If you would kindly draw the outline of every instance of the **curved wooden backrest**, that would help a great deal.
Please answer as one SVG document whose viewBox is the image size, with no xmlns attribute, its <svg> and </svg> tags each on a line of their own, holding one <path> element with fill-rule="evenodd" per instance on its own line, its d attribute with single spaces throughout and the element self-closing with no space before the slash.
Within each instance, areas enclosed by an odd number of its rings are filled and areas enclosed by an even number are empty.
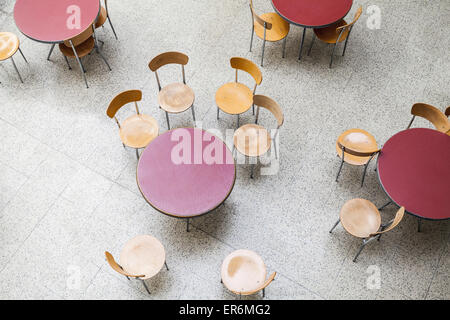
<svg viewBox="0 0 450 320">
<path fill-rule="evenodd" d="M 396 227 L 401 221 L 403 218 L 405 212 L 405 208 L 403 207 L 401 207 L 397 212 L 395 217 L 391 224 L 385 229 L 382 231 L 380 231 L 370 235 L 371 237 L 377 235 L 385 233 L 390 231 Z"/>
<path fill-rule="evenodd" d="M 343 26 L 336 28 L 336 30 L 340 30 L 344 28 L 348 28 L 354 25 L 359 19 L 362 13 L 362 6 L 360 6 L 356 12 L 354 16 L 354 17 L 353 21 Z"/>
<path fill-rule="evenodd" d="M 448 109 L 445 110 L 445 114 L 448 118 L 450 115 L 450 106 L 446 108 Z"/>
<path fill-rule="evenodd" d="M 360 151 L 349 148 L 342 144 L 341 141 L 339 141 L 337 142 L 339 149 L 343 150 L 342 149 L 344 146 L 345 150 L 345 153 L 351 154 L 351 155 L 359 157 L 369 157 L 374 155 L 379 152 L 380 152 L 380 149 L 378 149 L 370 151 Z"/>
<path fill-rule="evenodd" d="M 258 288 L 252 291 L 244 292 L 240 292 L 240 294 L 245 295 L 250 295 L 258 292 L 266 288 L 274 279 L 276 275 L 276 272 L 273 272 L 265 282 Z"/>
<path fill-rule="evenodd" d="M 141 101 L 142 97 L 142 91 L 138 90 L 131 90 L 120 93 L 116 96 L 111 102 L 107 110 L 107 115 L 111 118 L 113 118 L 119 109 L 123 106 L 131 102 Z"/>
<path fill-rule="evenodd" d="M 411 114 L 422 117 L 426 119 L 432 123 L 438 131 L 445 133 L 450 130 L 450 123 L 446 115 L 435 107 L 424 103 L 417 103 L 413 105 L 411 110 Z"/>
<path fill-rule="evenodd" d="M 90 38 L 93 34 L 92 24 L 89 27 L 80 34 L 77 36 L 71 39 L 70 39 L 75 47 L 76 46 L 77 46 L 85 41 Z M 64 41 L 64 43 L 67 47 L 71 47 L 69 40 L 68 40 Z"/>
<path fill-rule="evenodd" d="M 258 15 L 256 13 L 254 10 L 253 4 L 252 0 L 250 0 L 250 9 L 254 20 L 262 26 L 266 28 L 267 30 L 271 30 L 272 28 L 272 23 L 268 22 Z"/>
<path fill-rule="evenodd" d="M 280 107 L 277 102 L 276 102 L 272 99 L 266 96 L 262 95 L 255 95 L 253 98 L 253 103 L 258 106 L 261 107 L 265 108 L 271 112 L 277 120 L 278 126 L 282 125 L 284 121 L 284 116 L 282 111 Z"/>
<path fill-rule="evenodd" d="M 262 81 L 262 74 L 259 68 L 251 61 L 247 59 L 239 57 L 234 57 L 230 59 L 230 63 L 232 68 L 244 71 L 250 74 L 254 79 L 257 85 L 259 85 Z"/>
<path fill-rule="evenodd" d="M 144 275 L 132 275 L 126 272 L 118 265 L 113 257 L 109 252 L 105 251 L 105 254 L 107 261 L 112 268 L 112 269 L 121 274 L 127 277 L 139 278 L 144 277 L 146 276 Z"/>
<path fill-rule="evenodd" d="M 189 57 L 186 55 L 182 53 L 178 52 L 165 52 L 155 57 L 151 60 L 149 64 L 149 68 L 154 72 L 158 70 L 159 68 L 168 64 L 178 64 L 185 65 L 189 62 Z"/>
</svg>

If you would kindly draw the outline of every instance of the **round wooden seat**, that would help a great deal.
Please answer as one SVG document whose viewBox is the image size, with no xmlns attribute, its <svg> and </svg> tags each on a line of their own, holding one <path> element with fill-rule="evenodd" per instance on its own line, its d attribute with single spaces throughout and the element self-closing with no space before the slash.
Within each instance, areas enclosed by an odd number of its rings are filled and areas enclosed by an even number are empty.
<svg viewBox="0 0 450 320">
<path fill-rule="evenodd" d="M 103 26 L 107 19 L 107 12 L 105 8 L 105 7 L 102 6 L 100 12 L 100 13 L 96 22 L 95 27 L 95 28 L 99 28 L 99 27 Z"/>
<path fill-rule="evenodd" d="M 0 32 L 0 61 L 5 60 L 13 56 L 17 51 L 19 47 L 19 43 L 20 43 L 18 38 L 15 34 L 8 32 Z"/>
<path fill-rule="evenodd" d="M 256 124 L 247 124 L 242 126 L 235 131 L 234 138 L 234 144 L 237 150 L 241 153 L 247 156 L 254 157 L 260 156 L 266 153 L 270 149 L 271 145 L 271 139 L 270 135 L 267 130 L 263 127 Z"/>
<path fill-rule="evenodd" d="M 158 95 L 158 102 L 161 108 L 166 111 L 170 113 L 179 113 L 184 111 L 188 109 L 193 105 L 195 98 L 194 92 L 190 87 L 185 84 L 181 83 L 172 83 L 162 88 Z"/>
<path fill-rule="evenodd" d="M 345 230 L 354 236 L 361 238 L 366 238 L 370 235 L 377 232 L 379 230 L 381 223 L 381 217 L 379 211 L 373 203 L 364 199 L 352 199 L 345 203 L 340 212 L 340 220 Z"/>
<path fill-rule="evenodd" d="M 223 284 L 231 291 L 237 294 L 252 294 L 256 291 L 261 289 L 265 282 L 266 274 L 266 267 L 261 257 L 253 251 L 240 249 L 242 250 L 237 250 L 228 255 L 223 262 L 221 270 L 221 276 Z"/>
<path fill-rule="evenodd" d="M 236 82 L 230 82 L 220 87 L 216 93 L 216 97 L 215 97 L 217 106 L 224 112 L 235 115 L 243 113 L 250 109 L 253 103 L 253 93 L 246 85 Z"/>
<path fill-rule="evenodd" d="M 268 22 L 272 24 L 272 28 L 266 30 L 266 40 L 268 41 L 275 42 L 284 39 L 288 35 L 290 28 L 289 23 L 282 18 L 276 13 L 265 13 L 260 16 L 263 20 Z M 254 20 L 254 26 L 256 35 L 260 38 L 264 40 L 264 26 Z"/>
<path fill-rule="evenodd" d="M 148 279 L 156 275 L 162 268 L 165 262 L 165 251 L 163 246 L 159 240 L 149 235 L 140 235 L 127 242 L 121 252 L 120 257 L 120 265 L 122 266 L 123 270 L 130 274 L 137 275 L 145 275 L 142 280 Z"/>
<path fill-rule="evenodd" d="M 364 130 L 360 129 L 351 129 L 346 131 L 340 135 L 336 142 L 336 149 L 338 156 L 342 158 L 342 151 L 338 145 L 338 141 L 346 147 L 351 149 L 355 151 L 364 152 L 368 152 L 377 150 L 378 148 L 375 138 L 371 134 Z M 344 161 L 350 164 L 355 165 L 365 165 L 369 161 L 370 157 L 361 157 L 352 155 L 346 152 L 344 157 Z"/>
<path fill-rule="evenodd" d="M 80 59 L 81 58 L 85 56 L 86 56 L 93 50 L 95 46 L 95 42 L 93 37 L 92 36 L 80 44 L 74 47 Z M 68 57 L 75 58 L 75 55 L 72 48 L 73 47 L 67 46 L 63 43 L 62 42 L 59 46 L 60 50 L 64 56 Z"/>
<path fill-rule="evenodd" d="M 133 148 L 143 148 L 147 146 L 153 139 L 157 137 L 159 132 L 159 128 L 157 122 L 153 117 L 143 114 L 137 114 L 128 118 L 121 124 L 119 132 L 122 142 L 126 145 Z"/>
<path fill-rule="evenodd" d="M 340 34 L 341 30 L 337 30 L 337 28 L 347 25 L 346 21 L 345 20 L 341 20 L 336 23 L 330 26 L 324 28 L 320 28 L 314 29 L 314 32 L 317 37 L 318 38 L 323 41 L 327 43 L 336 43 Z M 348 36 L 350 28 L 345 28 L 340 38 L 339 37 L 339 42 L 341 42 L 345 41 Z"/>
</svg>

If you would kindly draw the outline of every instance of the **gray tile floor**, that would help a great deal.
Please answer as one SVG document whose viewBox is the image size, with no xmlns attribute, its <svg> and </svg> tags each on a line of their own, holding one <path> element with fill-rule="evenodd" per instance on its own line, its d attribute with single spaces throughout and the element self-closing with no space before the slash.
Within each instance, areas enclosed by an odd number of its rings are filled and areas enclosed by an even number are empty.
<svg viewBox="0 0 450 320">
<path fill-rule="evenodd" d="M 132 2 L 110 1 L 111 14 L 119 39 L 115 40 L 108 25 L 98 33 L 105 42 L 103 50 L 113 69 L 110 73 L 97 54 L 85 59 L 90 89 L 86 89 L 78 69 L 68 70 L 60 53 L 56 49 L 50 62 L 45 60 L 50 46 L 28 40 L 18 32 L 13 20 L 13 0 L 0 0 L 0 30 L 16 32 L 30 64 L 16 58 L 25 83 L 20 83 L 9 61 L 0 63 L 0 298 L 56 299 L 212 299 L 235 298 L 220 285 L 220 265 L 226 255 L 239 247 L 254 250 L 264 258 L 269 270 L 278 272 L 277 280 L 266 290 L 268 299 L 450 299 L 450 268 L 449 222 L 423 222 L 423 232 L 417 234 L 415 218 L 409 216 L 379 243 L 370 243 L 356 264 L 351 261 L 360 243 L 338 227 L 331 236 L 328 231 L 336 220 L 340 208 L 348 198 L 363 197 L 381 206 L 386 200 L 372 165 L 363 188 L 358 187 L 362 169 L 345 166 L 339 183 L 333 182 L 339 163 L 335 153 L 334 141 L 343 130 L 355 127 L 366 129 L 373 134 L 381 146 L 390 136 L 407 127 L 413 102 L 426 102 L 443 109 L 449 104 L 450 3 L 446 0 L 355 0 L 350 16 L 361 3 L 365 11 L 354 28 L 345 57 L 336 56 L 333 70 L 328 68 L 330 47 L 316 41 L 311 55 L 298 62 L 297 58 L 301 29 L 293 26 L 288 37 L 286 59 L 281 59 L 282 43 L 267 44 L 262 86 L 256 92 L 275 98 L 283 108 L 286 119 L 280 135 L 281 157 L 279 173 L 267 176 L 257 173 L 254 181 L 249 178 L 249 165 L 240 165 L 234 190 L 224 206 L 209 215 L 193 220 L 193 231 L 186 233 L 184 222 L 160 215 L 146 203 L 138 191 L 135 180 L 136 157 L 133 150 L 122 149 L 115 123 L 104 114 L 109 102 L 120 91 L 140 88 L 144 95 L 141 110 L 156 117 L 164 132 L 165 119 L 156 102 L 156 82 L 147 65 L 152 57 L 164 51 L 177 50 L 188 54 L 187 78 L 196 93 L 197 116 L 204 128 L 234 128 L 235 118 L 224 116 L 217 122 L 214 95 L 219 85 L 234 79 L 228 58 L 239 55 L 259 62 L 262 42 L 256 38 L 253 52 L 248 52 L 251 23 L 247 0 L 210 1 L 206 0 L 174 1 L 136 0 Z M 128 281 L 111 270 L 104 259 L 105 249 L 117 255 L 125 241 L 139 234 L 151 234 L 159 238 L 166 247 L 170 272 L 164 271 L 148 282 L 152 295 L 148 297 L 140 283 Z M 381 27 L 376 30 L 368 28 L 368 5 L 377 5 L 381 11 Z M 192 126 L 190 112 L 171 118 L 172 126 Z M 270 0 L 254 0 L 259 12 L 272 11 Z M 163 82 L 179 76 L 178 69 L 169 68 L 161 74 Z M 396 208 L 390 207 L 381 213 L 385 221 L 393 216 Z M 249 112 L 241 118 L 242 123 L 253 121 Z M 268 116 L 262 119 L 266 125 L 275 126 Z M 417 119 L 415 126 L 428 126 L 427 122 Z M 306 46 L 310 44 L 312 33 L 308 30 Z"/>
</svg>

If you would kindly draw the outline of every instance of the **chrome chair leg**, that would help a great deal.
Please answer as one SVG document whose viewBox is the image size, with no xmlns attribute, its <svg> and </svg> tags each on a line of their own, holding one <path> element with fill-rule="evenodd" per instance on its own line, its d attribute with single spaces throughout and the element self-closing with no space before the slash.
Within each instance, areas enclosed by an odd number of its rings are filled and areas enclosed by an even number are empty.
<svg viewBox="0 0 450 320">
<path fill-rule="evenodd" d="M 302 55 L 302 51 L 304 43 L 304 41 L 306 33 L 306 27 L 305 29 L 304 27 L 303 32 L 300 48 L 298 61 L 299 60 L 301 60 Z"/>
<path fill-rule="evenodd" d="M 283 42 L 283 47 L 282 58 L 285 58 L 286 45 L 287 41 L 287 36 L 286 36 Z"/>
<path fill-rule="evenodd" d="M 314 44 L 316 36 L 315 37 L 315 33 L 313 33 L 313 37 L 310 47 L 308 51 L 308 54 L 306 55 L 310 56 L 312 48 Z"/>
<path fill-rule="evenodd" d="M 112 30 L 114 35 L 116 39 L 117 41 L 118 39 L 118 37 L 117 36 L 114 28 L 110 18 L 108 13 L 108 17 L 107 17 Z"/>
<path fill-rule="evenodd" d="M 10 57 L 14 67 L 18 75 L 21 82 L 22 83 L 24 83 L 22 78 L 16 65 L 12 56 Z"/>
<path fill-rule="evenodd" d="M 251 176 L 250 176 L 252 180 L 254 177 L 254 170 L 255 164 L 251 164 Z"/>
<path fill-rule="evenodd" d="M 50 58 L 54 48 L 56 44 L 52 44 L 51 48 L 48 55 L 47 60 L 50 61 Z"/>
<path fill-rule="evenodd" d="M 79 64 L 86 86 L 86 88 L 89 88 L 85 73 L 85 70 L 78 55 L 72 42 L 72 41 L 69 40 L 73 51 L 75 55 L 76 59 Z"/>
<path fill-rule="evenodd" d="M 167 111 L 165 111 L 166 115 L 166 119 L 168 128 L 169 131 L 170 129 L 169 116 Z"/>
<path fill-rule="evenodd" d="M 217 119 L 219 119 L 219 107 L 217 107 Z"/>
<path fill-rule="evenodd" d="M 136 151 L 136 156 L 139 161 L 139 152 L 137 148 L 135 149 Z"/>
<path fill-rule="evenodd" d="M 166 262 L 166 260 L 164 263 L 167 270 L 168 272 L 169 270 L 168 266 Z"/>
<path fill-rule="evenodd" d="M 342 159 L 338 173 L 336 178 L 336 182 L 338 182 L 338 179 L 340 175 L 344 162 L 344 159 Z"/>
<path fill-rule="evenodd" d="M 195 113 L 194 109 L 194 105 L 191 106 L 192 112 L 194 123 L 196 122 Z"/>
<path fill-rule="evenodd" d="M 356 262 L 357 259 L 367 243 L 364 239 L 363 241 L 363 243 L 360 247 L 356 255 L 353 260 L 353 262 Z"/>
<path fill-rule="evenodd" d="M 334 55 L 335 50 L 337 45 L 337 41 L 334 46 L 331 54 L 331 58 L 329 67 L 331 68 L 332 66 Z"/>
<path fill-rule="evenodd" d="M 148 294 L 150 294 L 150 292 L 144 280 L 141 279 L 142 282 Z"/>
<path fill-rule="evenodd" d="M 416 116 L 414 115 L 411 120 L 407 128 L 407 129 L 411 129 L 410 128 L 414 121 Z"/>
<path fill-rule="evenodd" d="M 103 55 L 99 49 L 98 52 L 98 53 L 101 57 L 109 69 L 109 71 L 113 71 L 112 70 L 109 64 L 106 59 Z"/>
<path fill-rule="evenodd" d="M 361 183 L 361 187 L 363 187 L 366 174 L 368 165 L 370 163 L 368 163 L 364 166 L 364 170 Z"/>
<path fill-rule="evenodd" d="M 349 37 L 350 36 L 347 36 L 344 47 L 342 55 L 343 57 L 345 54 L 346 50 Z"/>
<path fill-rule="evenodd" d="M 390 201 L 383 205 L 382 207 L 378 208 L 379 211 L 383 210 L 383 209 L 392 203 L 391 199 Z"/>
<path fill-rule="evenodd" d="M 67 57 L 64 55 L 63 55 L 69 69 L 69 70 L 73 70 L 72 69 L 69 62 Z"/>
<path fill-rule="evenodd" d="M 263 295 L 262 295 L 264 299 L 265 297 L 265 289 L 264 287 L 262 291 Z"/>
<path fill-rule="evenodd" d="M 262 52 L 261 63 L 261 67 L 263 67 L 263 63 L 264 57 L 265 48 L 266 40 L 264 40 L 263 43 Z"/>
<path fill-rule="evenodd" d="M 331 233 L 332 233 L 332 232 L 337 226 L 340 222 L 340 218 L 334 225 L 330 231 L 328 232 Z"/>
<path fill-rule="evenodd" d="M 188 217 L 187 219 L 186 230 L 188 232 L 190 232 L 189 225 L 190 227 L 190 222 Z"/>
<path fill-rule="evenodd" d="M 254 24 L 252 27 L 251 41 L 250 44 L 250 51 L 249 49 L 250 53 L 252 50 L 252 46 L 254 35 Z"/>
<path fill-rule="evenodd" d="M 418 218 L 418 232 L 421 232 L 421 225 L 422 219 Z"/>
<path fill-rule="evenodd" d="M 20 50 L 20 46 L 18 49 L 23 58 L 28 65 L 28 62 L 21 49 Z"/>
</svg>

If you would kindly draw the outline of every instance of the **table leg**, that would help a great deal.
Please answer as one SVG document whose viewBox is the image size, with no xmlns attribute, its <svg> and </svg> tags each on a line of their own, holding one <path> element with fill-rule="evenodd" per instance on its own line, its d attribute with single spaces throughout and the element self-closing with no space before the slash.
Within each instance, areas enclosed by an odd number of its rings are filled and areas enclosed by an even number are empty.
<svg viewBox="0 0 450 320">
<path fill-rule="evenodd" d="M 298 60 L 301 60 L 302 55 L 302 51 L 304 43 L 304 41 L 306 33 L 306 28 L 304 28 L 302 36 L 301 44 L 300 45 L 299 56 Z"/>
<path fill-rule="evenodd" d="M 418 218 L 418 232 L 421 232 L 421 223 L 422 219 Z"/>
<path fill-rule="evenodd" d="M 52 44 L 50 51 L 48 55 L 47 60 L 49 61 L 54 48 L 56 44 Z"/>
</svg>

